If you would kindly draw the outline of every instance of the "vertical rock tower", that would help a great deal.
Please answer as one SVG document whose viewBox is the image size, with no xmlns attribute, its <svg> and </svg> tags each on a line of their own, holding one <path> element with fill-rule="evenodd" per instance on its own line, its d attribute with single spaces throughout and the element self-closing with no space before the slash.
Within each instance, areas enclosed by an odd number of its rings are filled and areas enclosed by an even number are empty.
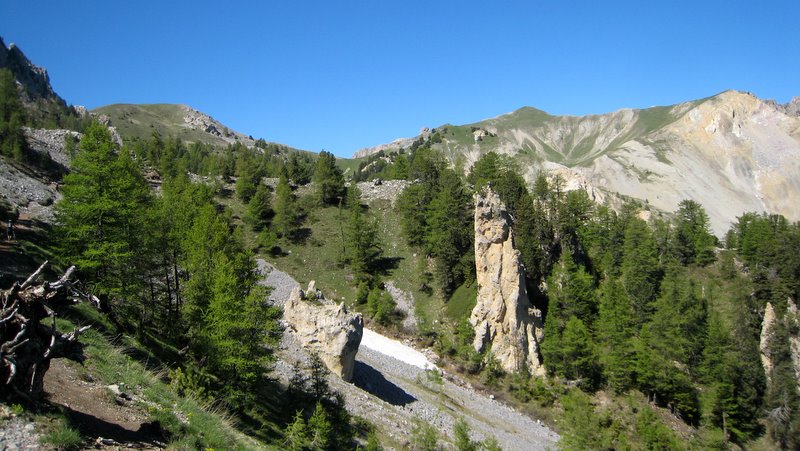
<svg viewBox="0 0 800 451">
<path fill-rule="evenodd" d="M 523 268 L 519 259 L 519 252 L 515 249 L 510 217 L 498 194 L 486 187 L 483 192 L 476 194 L 475 203 L 475 257 L 478 288 L 477 303 L 470 316 L 470 322 L 476 332 L 474 346 L 479 353 L 488 346 L 506 372 L 516 372 L 526 367 L 531 374 L 544 375 L 544 369 L 539 360 L 539 343 L 542 338 L 543 325 L 540 311 L 532 307 L 526 291 Z"/>
</svg>

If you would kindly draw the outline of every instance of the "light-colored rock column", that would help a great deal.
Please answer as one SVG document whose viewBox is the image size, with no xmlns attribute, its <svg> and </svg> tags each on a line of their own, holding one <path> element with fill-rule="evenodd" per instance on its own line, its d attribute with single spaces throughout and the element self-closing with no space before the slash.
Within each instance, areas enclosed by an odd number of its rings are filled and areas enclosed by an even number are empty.
<svg viewBox="0 0 800 451">
<path fill-rule="evenodd" d="M 542 338 L 543 325 L 540 311 L 532 307 L 526 291 L 523 267 L 519 260 L 519 253 L 514 247 L 514 241 L 510 218 L 498 195 L 488 188 L 475 197 L 475 257 L 478 288 L 477 303 L 470 316 L 470 322 L 476 331 L 474 348 L 480 353 L 487 345 L 506 371 L 515 372 L 527 367 L 531 374 L 544 375 L 544 370 L 539 360 L 539 342 Z"/>
</svg>

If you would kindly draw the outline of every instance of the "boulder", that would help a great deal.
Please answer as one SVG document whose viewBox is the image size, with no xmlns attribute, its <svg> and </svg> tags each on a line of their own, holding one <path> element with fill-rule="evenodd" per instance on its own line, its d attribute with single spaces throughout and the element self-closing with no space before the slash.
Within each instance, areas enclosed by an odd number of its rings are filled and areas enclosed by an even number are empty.
<svg viewBox="0 0 800 451">
<path fill-rule="evenodd" d="M 477 301 L 469 320 L 476 332 L 474 346 L 481 353 L 487 346 L 506 372 L 516 372 L 526 367 L 531 374 L 544 375 L 544 370 L 539 357 L 539 343 L 542 338 L 543 324 L 541 312 L 532 306 L 526 291 L 523 268 L 520 262 L 519 253 L 514 246 L 514 237 L 509 215 L 498 195 L 488 188 L 475 196 L 475 257 L 478 288 Z"/>
<path fill-rule="evenodd" d="M 348 382 L 352 380 L 355 358 L 363 333 L 363 319 L 361 315 L 350 313 L 343 304 L 322 303 L 315 300 L 305 300 L 300 289 L 295 286 L 284 306 L 284 316 L 289 330 L 300 342 L 303 347 L 318 354 L 330 371 Z"/>
</svg>

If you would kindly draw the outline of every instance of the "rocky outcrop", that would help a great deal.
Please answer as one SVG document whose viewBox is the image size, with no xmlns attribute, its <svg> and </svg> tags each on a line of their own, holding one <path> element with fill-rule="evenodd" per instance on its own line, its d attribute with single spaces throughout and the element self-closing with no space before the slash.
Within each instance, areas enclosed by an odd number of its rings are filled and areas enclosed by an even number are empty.
<svg viewBox="0 0 800 451">
<path fill-rule="evenodd" d="M 776 322 L 775 310 L 771 303 L 767 302 L 765 309 L 762 324 L 762 328 L 760 336 L 760 342 L 759 346 L 762 365 L 764 368 L 767 380 L 769 383 L 773 365 L 772 362 L 771 354 L 769 350 L 769 341 L 770 333 Z"/>
<path fill-rule="evenodd" d="M 368 204 L 376 200 L 385 200 L 390 201 L 393 206 L 402 192 L 412 183 L 405 180 L 385 180 L 378 184 L 373 181 L 356 183 L 361 195 L 361 201 Z"/>
<path fill-rule="evenodd" d="M 796 331 L 800 329 L 800 313 L 794 301 L 791 298 L 787 300 L 786 310 L 781 320 L 779 319 L 772 304 L 768 302 L 765 308 L 760 339 L 760 354 L 762 365 L 766 373 L 767 383 L 771 382 L 771 374 L 773 366 L 772 356 L 769 343 L 773 330 L 778 322 L 782 320 L 784 324 L 789 332 L 789 350 L 798 386 L 800 392 L 800 336 Z"/>
<path fill-rule="evenodd" d="M 514 247 L 514 239 L 510 218 L 498 195 L 488 188 L 482 193 L 477 194 L 475 201 L 475 248 L 476 276 L 478 285 L 477 302 L 469 319 L 476 332 L 474 346 L 479 353 L 488 347 L 506 371 L 515 372 L 527 367 L 531 374 L 543 375 L 544 370 L 539 360 L 539 343 L 542 338 L 543 325 L 540 311 L 532 307 L 525 286 L 523 269 L 519 260 L 519 253 Z"/>
<path fill-rule="evenodd" d="M 348 382 L 352 380 L 356 354 L 360 344 L 363 333 L 363 320 L 361 315 L 350 313 L 343 304 L 336 305 L 317 299 L 316 290 L 309 290 L 313 299 L 306 300 L 303 292 L 297 286 L 292 291 L 284 306 L 284 318 L 287 323 L 287 327 L 300 342 L 304 348 L 317 353 L 330 371 Z"/>
<path fill-rule="evenodd" d="M 34 129 L 26 127 L 24 129 L 27 141 L 31 149 L 43 155 L 49 156 L 52 160 L 66 168 L 70 168 L 70 157 L 65 150 L 65 140 L 68 135 L 75 141 L 76 147 L 82 136 L 81 133 L 69 130 L 61 129 L 50 130 L 48 129 Z"/>
<path fill-rule="evenodd" d="M 30 102 L 39 99 L 53 99 L 61 103 L 65 102 L 54 91 L 51 86 L 48 74 L 44 68 L 34 65 L 16 45 L 12 43 L 7 48 L 1 37 L 0 40 L 0 68 L 5 68 L 11 71 L 16 79 L 20 84 L 22 88 L 23 97 L 26 102 Z"/>
</svg>

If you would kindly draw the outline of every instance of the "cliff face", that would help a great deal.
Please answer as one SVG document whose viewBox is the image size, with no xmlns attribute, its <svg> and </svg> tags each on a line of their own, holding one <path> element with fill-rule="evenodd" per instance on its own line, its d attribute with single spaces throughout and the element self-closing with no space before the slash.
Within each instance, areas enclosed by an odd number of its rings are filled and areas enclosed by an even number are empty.
<svg viewBox="0 0 800 451">
<path fill-rule="evenodd" d="M 16 45 L 10 44 L 7 48 L 1 37 L 0 40 L 0 68 L 5 68 L 11 71 L 21 86 L 24 99 L 28 102 L 38 99 L 54 99 L 64 104 L 64 101 L 54 91 L 50 84 L 50 80 L 47 72 L 44 68 L 34 65 Z"/>
<path fill-rule="evenodd" d="M 477 303 L 470 316 L 470 321 L 476 332 L 474 347 L 479 352 L 488 347 L 506 371 L 515 372 L 527 367 L 531 374 L 545 374 L 539 359 L 539 342 L 542 337 L 543 324 L 540 311 L 532 308 L 525 286 L 523 269 L 519 261 L 519 253 L 514 247 L 513 231 L 508 213 L 497 194 L 488 189 L 476 196 L 475 219 L 475 257 L 478 288 Z"/>
<path fill-rule="evenodd" d="M 303 300 L 303 296 L 299 288 L 295 288 L 290 295 L 284 306 L 284 317 L 290 330 L 298 339 L 304 348 L 317 353 L 330 371 L 348 382 L 352 380 L 355 359 L 363 334 L 363 320 L 361 315 L 349 313 L 343 304 L 336 305 Z"/>
</svg>

